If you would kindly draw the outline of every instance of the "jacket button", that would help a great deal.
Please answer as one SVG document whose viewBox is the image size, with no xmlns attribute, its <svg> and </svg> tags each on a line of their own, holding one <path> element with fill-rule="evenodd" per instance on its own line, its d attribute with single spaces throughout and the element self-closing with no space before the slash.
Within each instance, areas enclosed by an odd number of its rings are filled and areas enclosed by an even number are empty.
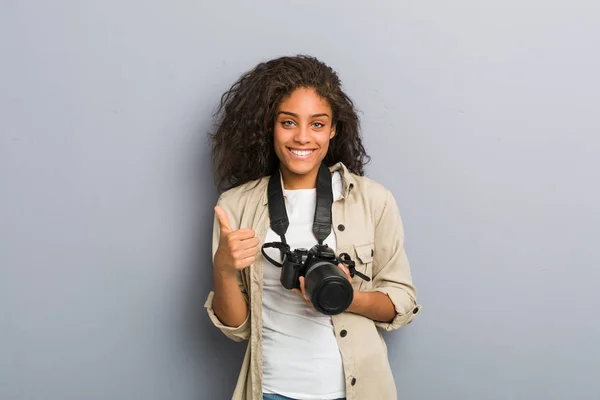
<svg viewBox="0 0 600 400">
<path fill-rule="evenodd" d="M 338 226 L 338 230 L 340 231 L 344 231 L 345 230 L 345 226 L 343 224 L 339 224 Z"/>
<path fill-rule="evenodd" d="M 420 311 L 419 310 L 416 306 L 413 310 L 413 314 L 416 314 Z"/>
<path fill-rule="evenodd" d="M 345 330 L 341 330 L 340 332 L 340 336 L 343 337 L 345 337 L 347 335 L 347 331 Z"/>
<path fill-rule="evenodd" d="M 351 384 L 353 387 L 356 383 L 356 378 L 352 378 L 351 383 Z"/>
</svg>

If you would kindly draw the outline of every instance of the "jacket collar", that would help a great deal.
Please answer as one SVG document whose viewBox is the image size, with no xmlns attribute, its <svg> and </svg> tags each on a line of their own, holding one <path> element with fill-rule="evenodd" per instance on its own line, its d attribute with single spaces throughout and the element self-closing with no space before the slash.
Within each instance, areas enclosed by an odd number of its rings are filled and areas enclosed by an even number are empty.
<svg viewBox="0 0 600 400">
<path fill-rule="evenodd" d="M 347 197 L 356 184 L 356 178 L 347 168 L 342 162 L 339 162 L 328 168 L 332 173 L 338 171 L 341 176 L 343 189 L 342 192 L 342 198 Z M 264 190 L 262 198 L 262 202 L 263 206 L 268 206 L 268 180 L 270 177 L 263 178 L 264 186 Z M 282 178 L 280 175 L 281 183 L 282 187 L 284 187 Z M 284 195 L 285 198 L 285 192 Z"/>
</svg>

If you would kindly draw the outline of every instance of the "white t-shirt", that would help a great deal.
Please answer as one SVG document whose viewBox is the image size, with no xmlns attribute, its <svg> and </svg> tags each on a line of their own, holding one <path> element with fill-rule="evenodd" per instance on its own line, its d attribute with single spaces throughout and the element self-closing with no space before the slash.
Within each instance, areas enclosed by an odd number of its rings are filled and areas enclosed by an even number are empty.
<svg viewBox="0 0 600 400">
<path fill-rule="evenodd" d="M 300 295 L 283 287 L 280 282 L 281 269 L 273 265 L 265 259 L 262 314 L 263 392 L 274 393 L 300 400 L 315 400 L 336 399 L 345 397 L 345 384 L 342 360 L 336 340 L 331 317 L 318 312 L 304 303 Z M 284 190 L 287 199 L 286 206 L 289 222 L 286 239 L 292 250 L 299 248 L 311 249 L 317 242 L 312 231 L 316 202 L 316 189 L 301 189 L 299 190 Z M 333 193 L 334 201 L 340 198 L 342 191 L 341 175 L 337 171 L 332 178 Z M 281 262 L 280 250 L 268 248 L 264 251 L 277 262 Z M 269 228 L 264 242 L 281 241 L 280 237 Z M 323 242 L 336 251 L 336 238 L 332 227 L 332 234 Z"/>
</svg>

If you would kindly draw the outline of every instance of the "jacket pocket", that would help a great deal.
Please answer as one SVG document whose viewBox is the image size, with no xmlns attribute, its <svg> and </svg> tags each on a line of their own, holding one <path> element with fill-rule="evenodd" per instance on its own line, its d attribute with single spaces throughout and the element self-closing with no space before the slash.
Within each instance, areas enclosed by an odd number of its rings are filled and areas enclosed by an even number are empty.
<svg viewBox="0 0 600 400">
<path fill-rule="evenodd" d="M 355 245 L 354 247 L 356 255 L 355 259 L 356 269 L 358 271 L 372 279 L 372 265 L 374 252 L 374 248 L 373 243 L 368 243 L 360 245 Z M 372 289 L 372 281 L 366 281 L 359 277 L 355 275 L 353 278 L 353 286 L 360 291 L 364 291 Z"/>
</svg>

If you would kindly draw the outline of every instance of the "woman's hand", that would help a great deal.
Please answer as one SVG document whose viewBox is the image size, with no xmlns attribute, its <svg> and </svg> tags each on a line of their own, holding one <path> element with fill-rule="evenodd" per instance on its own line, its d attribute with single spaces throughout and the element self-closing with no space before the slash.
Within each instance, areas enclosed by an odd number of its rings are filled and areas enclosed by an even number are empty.
<svg viewBox="0 0 600 400">
<path fill-rule="evenodd" d="M 254 257 L 258 251 L 258 241 L 252 229 L 232 230 L 225 211 L 221 207 L 215 206 L 215 212 L 220 225 L 219 245 L 215 253 L 213 265 L 214 288 L 213 309 L 216 316 L 223 325 L 230 327 L 240 327 L 248 318 L 248 305 L 239 285 L 236 272 L 254 263 Z"/>
<path fill-rule="evenodd" d="M 259 250 L 258 246 L 259 240 L 252 229 L 231 230 L 226 212 L 220 207 L 216 205 L 215 212 L 220 224 L 220 232 L 219 245 L 215 254 L 214 267 L 224 276 L 235 276 L 238 270 L 242 270 L 255 262 L 255 257 Z"/>
<path fill-rule="evenodd" d="M 299 294 L 307 305 L 312 308 L 314 308 L 310 300 L 307 296 L 305 290 L 305 280 L 303 276 L 299 277 L 300 289 L 292 289 L 295 293 Z M 350 283 L 352 283 L 352 279 L 349 271 L 346 267 L 346 266 L 340 263 L 338 265 L 344 272 Z"/>
<path fill-rule="evenodd" d="M 313 308 L 312 303 L 308 298 L 305 291 L 305 280 L 303 276 L 299 277 L 300 289 L 295 288 L 291 290 L 301 296 L 303 300 L 309 307 Z"/>
</svg>

